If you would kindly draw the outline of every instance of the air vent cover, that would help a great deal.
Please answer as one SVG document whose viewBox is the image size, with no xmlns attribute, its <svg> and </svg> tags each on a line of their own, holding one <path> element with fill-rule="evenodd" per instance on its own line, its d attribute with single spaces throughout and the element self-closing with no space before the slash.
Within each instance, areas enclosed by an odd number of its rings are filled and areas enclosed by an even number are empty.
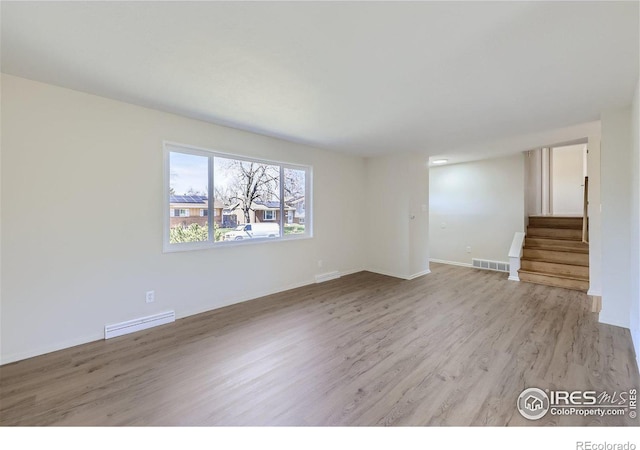
<svg viewBox="0 0 640 450">
<path fill-rule="evenodd" d="M 509 272 L 510 268 L 509 263 L 504 262 L 494 261 L 481 259 L 477 259 L 473 258 L 472 261 L 472 266 L 475 268 L 487 270 L 497 271 L 504 272 Z"/>
</svg>

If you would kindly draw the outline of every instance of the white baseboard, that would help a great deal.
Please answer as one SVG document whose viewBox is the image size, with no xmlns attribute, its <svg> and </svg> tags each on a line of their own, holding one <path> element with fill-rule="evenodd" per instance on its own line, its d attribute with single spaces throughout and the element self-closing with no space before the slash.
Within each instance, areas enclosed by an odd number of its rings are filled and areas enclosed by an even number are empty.
<svg viewBox="0 0 640 450">
<path fill-rule="evenodd" d="M 510 276 L 509 275 L 508 280 L 514 281 L 518 281 L 519 282 L 520 280 L 518 276 Z"/>
<path fill-rule="evenodd" d="M 365 271 L 367 269 L 359 268 L 357 269 L 352 269 L 344 271 L 343 271 L 340 273 L 342 277 L 353 274 Z"/>
<path fill-rule="evenodd" d="M 431 272 L 429 269 L 426 269 L 426 270 L 419 272 L 410 276 L 411 277 L 405 278 L 408 280 L 412 280 L 419 277 L 432 273 Z"/>
<path fill-rule="evenodd" d="M 378 274 L 395 278 L 403 279 L 407 278 L 403 275 L 374 268 L 369 267 L 369 268 L 365 269 L 369 272 L 370 272 Z"/>
<path fill-rule="evenodd" d="M 203 313 L 208 312 L 243 302 L 257 299 L 263 297 L 298 288 L 310 285 L 315 284 L 315 280 L 307 280 L 302 282 L 296 283 L 272 290 L 267 290 L 253 294 L 248 295 L 235 299 L 229 300 L 213 306 L 209 306 L 202 308 L 193 309 L 184 311 L 176 311 L 176 319 L 180 319 Z"/>
<path fill-rule="evenodd" d="M 103 340 L 104 336 L 103 331 L 98 332 L 100 333 L 93 334 L 79 338 L 40 347 L 33 350 L 6 355 L 0 355 L 0 366 L 42 355 L 69 348 L 96 341 Z"/>
<path fill-rule="evenodd" d="M 104 330 L 101 325 L 100 331 L 90 335 L 44 346 L 39 347 L 35 349 L 23 352 L 19 352 L 6 355 L 0 355 L 0 366 L 7 364 L 38 356 L 104 339 Z M 205 307 L 186 310 L 180 310 L 177 307 L 175 316 L 176 320 L 203 313 L 251 300 L 310 285 L 315 284 L 315 280 L 310 279 L 284 286 L 283 287 L 254 293 L 249 295 Z M 339 272 L 339 276 L 345 276 L 360 272 L 367 270 L 362 268 L 355 268 Z"/>
<path fill-rule="evenodd" d="M 587 295 L 594 296 L 602 297 L 602 293 L 600 291 L 594 290 L 589 289 L 587 292 Z"/>
<path fill-rule="evenodd" d="M 382 275 L 388 276 L 405 280 L 411 280 L 419 277 L 425 275 L 432 273 L 429 269 L 407 276 L 392 272 L 390 272 L 373 268 L 367 268 L 366 271 Z"/>
<path fill-rule="evenodd" d="M 474 266 L 470 263 L 464 263 L 453 261 L 444 260 L 436 259 L 430 259 L 430 262 L 445 264 L 459 266 L 464 267 L 468 267 L 472 268 Z"/>
<path fill-rule="evenodd" d="M 7 355 L 0 355 L 0 366 L 11 363 L 57 351 L 104 339 L 104 330 L 102 327 L 100 332 L 83 337 L 62 342 L 40 347 L 36 349 Z M 228 306 L 289 290 L 309 285 L 314 284 L 315 280 L 307 280 L 303 282 L 296 283 L 277 289 L 265 291 L 236 299 L 231 300 L 212 306 L 188 310 L 176 310 L 176 320 L 222 308 Z M 357 269 L 352 271 L 355 273 L 363 270 Z"/>
<path fill-rule="evenodd" d="M 320 283 L 332 280 L 338 279 L 341 277 L 341 273 L 338 271 L 331 271 L 333 272 L 322 273 L 324 274 L 319 274 L 315 276 L 315 281 L 316 283 Z"/>
<path fill-rule="evenodd" d="M 272 290 L 267 290 L 236 299 L 230 300 L 215 306 L 195 309 L 194 310 L 180 311 L 176 311 L 176 319 L 180 319 L 191 316 L 211 311 L 243 302 L 252 300 L 286 291 L 310 285 L 315 284 L 315 280 L 307 280 L 298 283 L 294 283 L 286 286 L 285 287 Z M 366 269 L 359 268 L 339 272 L 341 276 L 345 276 L 364 271 Z"/>
<path fill-rule="evenodd" d="M 176 319 L 180 319 L 191 316 L 211 311 L 243 302 L 257 299 L 263 297 L 306 286 L 317 283 L 315 280 L 306 280 L 301 282 L 288 285 L 281 288 L 259 292 L 236 299 L 230 300 L 212 307 L 199 308 L 194 310 L 180 311 L 176 311 Z M 351 269 L 339 272 L 340 276 L 345 276 L 364 271 L 366 269 L 359 268 Z"/>
</svg>

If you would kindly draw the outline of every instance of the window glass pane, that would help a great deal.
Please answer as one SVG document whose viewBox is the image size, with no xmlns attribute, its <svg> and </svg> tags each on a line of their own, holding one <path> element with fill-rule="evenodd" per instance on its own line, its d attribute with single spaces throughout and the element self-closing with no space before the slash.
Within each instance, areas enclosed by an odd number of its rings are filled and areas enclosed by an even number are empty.
<svg viewBox="0 0 640 450">
<path fill-rule="evenodd" d="M 222 212 L 219 216 L 215 216 L 217 225 L 215 237 L 215 241 L 235 241 L 260 238 L 271 238 L 280 236 L 279 217 L 280 200 L 279 171 L 280 166 L 221 157 L 214 157 L 214 192 L 215 204 Z M 242 227 L 246 224 L 261 224 L 253 227 Z"/>
<path fill-rule="evenodd" d="M 289 235 L 310 235 L 311 226 L 306 224 L 311 211 L 307 210 L 310 192 L 306 189 L 310 173 L 309 168 L 298 166 L 247 160 L 242 157 L 223 155 L 186 148 L 168 151 L 169 179 L 169 219 L 164 232 L 169 235 L 169 244 L 197 242 L 253 241 L 263 239 L 274 239 Z M 176 251 L 194 248 L 175 246 Z M 212 199 L 208 198 L 209 188 L 213 191 Z"/>
<path fill-rule="evenodd" d="M 301 234 L 305 233 L 306 183 L 305 170 L 292 169 L 288 168 L 284 168 L 284 198 L 285 210 L 284 235 L 295 234 Z"/>
<path fill-rule="evenodd" d="M 169 188 L 170 202 L 170 211 L 175 212 L 170 217 L 169 242 L 174 243 L 208 241 L 208 219 L 206 215 L 201 215 L 199 211 L 208 208 L 208 157 L 175 152 L 170 152 L 169 159 L 170 169 L 170 184 Z"/>
</svg>

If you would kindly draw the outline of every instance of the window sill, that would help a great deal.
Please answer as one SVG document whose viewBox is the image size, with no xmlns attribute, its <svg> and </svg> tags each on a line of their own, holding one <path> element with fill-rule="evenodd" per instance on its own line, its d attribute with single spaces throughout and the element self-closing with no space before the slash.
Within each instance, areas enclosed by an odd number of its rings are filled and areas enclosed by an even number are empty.
<svg viewBox="0 0 640 450">
<path fill-rule="evenodd" d="M 163 253 L 170 253 L 190 251 L 236 247 L 278 243 L 303 240 L 313 239 L 313 236 L 308 234 L 302 234 L 298 235 L 288 235 L 287 237 L 277 238 L 267 238 L 245 239 L 235 241 L 222 241 L 213 243 L 209 241 L 174 244 L 164 244 L 163 249 Z"/>
</svg>

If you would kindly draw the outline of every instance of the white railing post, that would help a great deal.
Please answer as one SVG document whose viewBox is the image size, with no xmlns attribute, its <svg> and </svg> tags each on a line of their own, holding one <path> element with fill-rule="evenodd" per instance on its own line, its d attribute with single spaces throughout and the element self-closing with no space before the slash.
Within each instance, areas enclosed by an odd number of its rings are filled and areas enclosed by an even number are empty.
<svg viewBox="0 0 640 450">
<path fill-rule="evenodd" d="M 519 281 L 518 271 L 520 268 L 520 259 L 522 255 L 522 250 L 524 242 L 525 236 L 525 232 L 516 232 L 513 239 L 509 253 L 510 274 L 508 279 L 514 281 Z"/>
</svg>

